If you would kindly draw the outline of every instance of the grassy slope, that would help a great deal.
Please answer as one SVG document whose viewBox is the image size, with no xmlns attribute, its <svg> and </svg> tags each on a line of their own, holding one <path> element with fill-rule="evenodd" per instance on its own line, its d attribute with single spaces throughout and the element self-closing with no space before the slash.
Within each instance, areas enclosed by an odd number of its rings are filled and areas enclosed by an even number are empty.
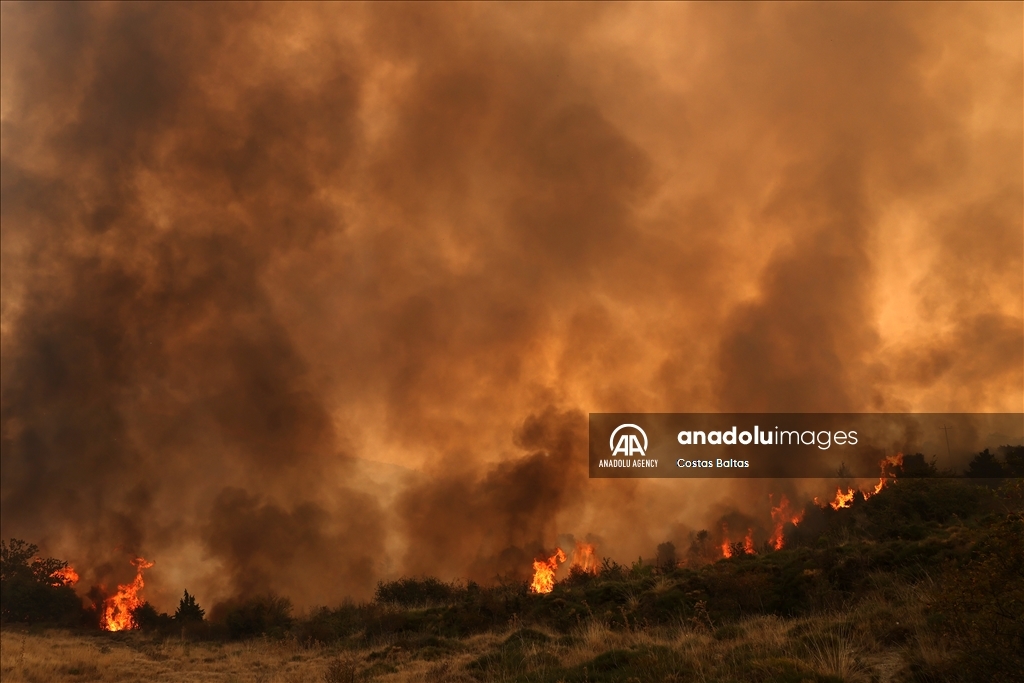
<svg viewBox="0 0 1024 683">
<path fill-rule="evenodd" d="M 4 681 L 167 680 L 280 681 L 426 680 L 447 681 L 768 681 L 1013 680 L 1019 673 L 1024 604 L 1020 483 L 999 493 L 965 481 L 907 481 L 847 510 L 810 510 L 785 550 L 731 559 L 699 568 L 664 571 L 640 565 L 629 568 L 607 565 L 599 577 L 574 576 L 546 596 L 528 595 L 522 585 L 446 587 L 438 582 L 398 582 L 382 587 L 391 601 L 321 610 L 289 624 L 262 629 L 277 636 L 243 640 L 182 641 L 180 634 L 137 633 L 111 634 L 3 630 L 1 673 Z M 226 633 L 213 627 L 207 636 Z"/>
</svg>

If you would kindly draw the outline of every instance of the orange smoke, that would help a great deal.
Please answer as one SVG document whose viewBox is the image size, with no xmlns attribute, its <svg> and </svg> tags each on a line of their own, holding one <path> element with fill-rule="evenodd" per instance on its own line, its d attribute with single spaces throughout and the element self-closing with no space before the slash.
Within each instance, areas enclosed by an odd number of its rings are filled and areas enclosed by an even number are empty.
<svg viewBox="0 0 1024 683">
<path fill-rule="evenodd" d="M 129 630 L 137 627 L 131 613 L 144 602 L 137 596 L 144 586 L 143 575 L 143 570 L 152 567 L 155 563 L 147 561 L 143 558 L 137 558 L 131 562 L 137 569 L 136 577 L 132 583 L 118 586 L 118 592 L 105 600 L 103 612 L 101 619 L 101 628 L 108 631 L 116 631 Z"/>
<path fill-rule="evenodd" d="M 577 541 L 572 556 L 571 568 L 580 570 L 587 573 L 596 574 L 598 570 L 597 560 L 594 545 Z"/>
<path fill-rule="evenodd" d="M 773 531 L 769 539 L 769 544 L 776 550 L 781 550 L 784 545 L 784 528 L 786 523 L 790 523 L 794 525 L 799 524 L 803 517 L 803 511 L 795 512 L 792 510 L 790 502 L 785 495 L 780 495 L 780 502 L 778 506 L 772 505 L 771 510 L 771 514 L 774 525 Z M 770 494 L 770 503 L 772 503 L 772 497 Z"/>
<path fill-rule="evenodd" d="M 556 548 L 555 554 L 546 560 L 535 560 L 533 563 L 534 575 L 530 587 L 531 592 L 539 594 L 544 594 L 549 593 L 553 590 L 555 579 L 555 573 L 560 563 L 564 563 L 567 558 L 565 552 L 560 548 Z"/>
</svg>

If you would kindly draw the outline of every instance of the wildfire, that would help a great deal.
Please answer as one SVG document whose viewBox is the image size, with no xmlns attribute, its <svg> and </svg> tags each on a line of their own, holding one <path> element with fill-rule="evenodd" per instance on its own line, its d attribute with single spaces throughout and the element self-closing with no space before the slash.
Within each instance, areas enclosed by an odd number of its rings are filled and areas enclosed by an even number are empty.
<svg viewBox="0 0 1024 683">
<path fill-rule="evenodd" d="M 74 567 L 68 566 L 54 572 L 53 578 L 61 584 L 59 585 L 71 586 L 75 585 L 79 580 L 79 576 Z"/>
<path fill-rule="evenodd" d="M 118 592 L 105 600 L 101 622 L 101 628 L 110 631 L 118 631 L 134 629 L 136 625 L 132 617 L 132 611 L 144 603 L 137 595 L 144 588 L 143 570 L 152 567 L 155 563 L 147 561 L 143 558 L 137 558 L 131 562 L 137 569 L 136 577 L 132 583 L 118 586 Z"/>
<path fill-rule="evenodd" d="M 883 489 L 890 478 L 895 478 L 897 469 L 902 467 L 903 461 L 903 453 L 898 453 L 891 456 L 887 456 L 880 462 L 881 472 L 879 482 L 875 487 L 873 493 L 865 492 L 865 498 L 878 493 Z"/>
<path fill-rule="evenodd" d="M 596 574 L 598 570 L 597 560 L 594 545 L 577 541 L 572 556 L 571 567 L 592 574 Z"/>
<path fill-rule="evenodd" d="M 721 550 L 724 558 L 732 558 L 732 549 L 730 543 L 727 525 L 723 523 L 722 526 L 723 540 L 721 546 Z"/>
<path fill-rule="evenodd" d="M 779 506 L 771 506 L 771 516 L 774 524 L 774 528 L 769 540 L 770 545 L 776 550 L 781 550 L 784 545 L 784 528 L 786 523 L 790 523 L 797 526 L 803 518 L 803 511 L 795 512 L 791 509 L 790 501 L 785 495 L 781 495 Z M 770 494 L 770 503 L 774 502 Z"/>
<path fill-rule="evenodd" d="M 744 539 L 744 552 L 747 554 L 755 554 L 752 529 L 748 528 L 748 532 Z"/>
<path fill-rule="evenodd" d="M 556 548 L 555 552 L 551 557 L 546 560 L 534 560 L 533 565 L 534 574 L 530 587 L 531 592 L 539 594 L 544 594 L 549 593 L 554 589 L 555 573 L 559 564 L 566 562 L 567 556 L 561 548 Z"/>
<path fill-rule="evenodd" d="M 848 508 L 852 506 L 852 503 L 856 493 L 856 490 L 849 487 L 846 493 L 842 492 L 842 488 L 837 488 L 836 499 L 828 504 L 835 510 L 842 508 Z"/>
<path fill-rule="evenodd" d="M 903 463 L 903 453 L 899 453 L 887 456 L 880 461 L 881 472 L 878 484 L 874 486 L 873 490 L 860 490 L 865 500 L 881 492 L 890 480 L 895 478 L 897 472 Z M 857 490 L 849 487 L 844 494 L 842 488 L 838 488 L 835 500 L 828 504 L 835 510 L 851 507 Z M 816 497 L 815 504 L 819 503 Z"/>
</svg>

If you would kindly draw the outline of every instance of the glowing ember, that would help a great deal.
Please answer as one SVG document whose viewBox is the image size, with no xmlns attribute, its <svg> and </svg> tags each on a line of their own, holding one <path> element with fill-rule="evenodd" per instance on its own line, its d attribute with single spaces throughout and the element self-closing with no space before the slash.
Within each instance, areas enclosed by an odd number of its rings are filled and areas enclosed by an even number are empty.
<svg viewBox="0 0 1024 683">
<path fill-rule="evenodd" d="M 803 511 L 795 512 L 791 509 L 790 501 L 785 495 L 781 495 L 779 506 L 772 505 L 771 512 L 774 528 L 768 543 L 776 550 L 781 550 L 784 545 L 784 538 L 783 533 L 786 522 L 797 526 L 803 517 Z M 769 501 L 773 503 L 771 495 Z"/>
<path fill-rule="evenodd" d="M 596 574 L 598 570 L 597 560 L 594 545 L 577 541 L 572 556 L 572 560 L 571 567 L 591 574 Z"/>
<path fill-rule="evenodd" d="M 80 577 L 73 567 L 68 566 L 54 572 L 53 576 L 54 580 L 58 581 L 59 585 L 72 586 L 78 582 Z"/>
<path fill-rule="evenodd" d="M 119 585 L 117 593 L 105 600 L 101 622 L 101 628 L 110 631 L 118 631 L 134 629 L 136 625 L 132 617 L 132 611 L 142 605 L 143 601 L 137 596 L 144 586 L 143 575 L 143 570 L 152 567 L 155 563 L 147 561 L 143 558 L 137 558 L 131 562 L 137 569 L 136 577 L 131 584 Z"/>
<path fill-rule="evenodd" d="M 568 557 L 561 548 L 556 548 L 555 554 L 546 560 L 537 560 L 533 562 L 534 573 L 530 588 L 531 592 L 539 594 L 544 594 L 549 593 L 553 590 L 555 579 L 555 573 L 558 567 L 559 563 L 564 563 Z"/>
</svg>

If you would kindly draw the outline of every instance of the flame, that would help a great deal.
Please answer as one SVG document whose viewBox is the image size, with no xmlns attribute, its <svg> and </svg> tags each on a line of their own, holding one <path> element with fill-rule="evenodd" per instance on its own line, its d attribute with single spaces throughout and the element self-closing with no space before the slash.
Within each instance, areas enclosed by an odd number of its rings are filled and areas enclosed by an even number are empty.
<svg viewBox="0 0 1024 683">
<path fill-rule="evenodd" d="M 748 528 L 747 536 L 744 539 L 744 552 L 747 554 L 755 554 L 755 550 L 754 545 L 752 534 L 752 529 Z"/>
<path fill-rule="evenodd" d="M 555 579 L 555 573 L 558 567 L 559 563 L 564 563 L 567 558 L 565 552 L 560 548 L 556 548 L 555 554 L 546 560 L 535 560 L 533 563 L 534 575 L 530 587 L 531 592 L 539 594 L 544 594 L 549 593 L 553 590 Z"/>
<path fill-rule="evenodd" d="M 898 469 L 902 467 L 904 457 L 902 453 L 897 453 L 893 455 L 884 457 L 880 462 L 881 473 L 878 484 L 872 489 L 860 490 L 865 500 L 881 492 L 890 480 L 895 479 Z M 835 500 L 829 504 L 834 510 L 851 507 L 857 489 L 848 488 L 846 493 L 843 493 L 842 488 L 838 488 Z M 816 497 L 814 503 L 821 505 Z"/>
<path fill-rule="evenodd" d="M 887 456 L 880 462 L 881 472 L 879 482 L 874 488 L 873 493 L 864 492 L 865 499 L 880 492 L 885 486 L 890 478 L 895 478 L 897 469 L 902 467 L 903 461 L 903 453 L 898 453 L 891 456 Z"/>
<path fill-rule="evenodd" d="M 732 552 L 727 525 L 723 522 L 722 529 L 723 540 L 721 546 L 722 554 L 724 558 L 731 558 L 733 553 Z"/>
<path fill-rule="evenodd" d="M 134 629 L 136 625 L 132 617 L 132 611 L 142 605 L 143 601 L 137 596 L 144 586 L 143 575 L 143 570 L 152 567 L 155 563 L 147 561 L 143 558 L 137 558 L 131 562 L 137 569 L 136 577 L 132 583 L 118 586 L 118 593 L 105 600 L 103 612 L 101 619 L 101 628 L 108 631 L 118 631 Z"/>
<path fill-rule="evenodd" d="M 771 516 L 774 524 L 774 528 L 768 543 L 776 550 L 781 550 L 784 545 L 784 528 L 786 523 L 797 525 L 803 520 L 803 511 L 795 512 L 791 509 L 790 502 L 784 494 L 780 496 L 780 502 L 778 506 L 771 505 Z M 771 494 L 770 495 L 770 503 L 773 502 Z"/>
<path fill-rule="evenodd" d="M 597 560 L 594 545 L 577 541 L 572 556 L 571 568 L 592 574 L 596 574 L 598 570 Z"/>
<path fill-rule="evenodd" d="M 843 493 L 842 488 L 837 488 L 836 499 L 828 504 L 835 510 L 852 507 L 851 506 L 857 490 L 848 487 L 847 493 Z"/>
<path fill-rule="evenodd" d="M 79 575 L 73 567 L 68 566 L 57 571 L 52 575 L 54 579 L 59 582 L 58 585 L 71 586 L 75 585 L 79 580 Z"/>
</svg>

